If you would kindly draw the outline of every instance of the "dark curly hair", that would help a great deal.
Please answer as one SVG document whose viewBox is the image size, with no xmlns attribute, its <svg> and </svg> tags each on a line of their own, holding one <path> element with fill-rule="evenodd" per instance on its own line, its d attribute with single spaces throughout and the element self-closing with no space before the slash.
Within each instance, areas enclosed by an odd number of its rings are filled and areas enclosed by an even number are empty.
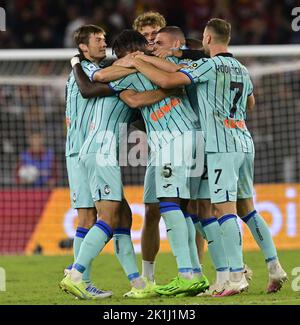
<svg viewBox="0 0 300 325">
<path fill-rule="evenodd" d="M 147 45 L 148 43 L 145 37 L 138 32 L 134 30 L 126 29 L 117 36 L 113 43 L 112 48 L 113 53 L 116 54 L 117 57 L 121 57 L 129 53 L 131 53 L 137 51 L 141 51 L 145 52 L 147 49 Z"/>
</svg>

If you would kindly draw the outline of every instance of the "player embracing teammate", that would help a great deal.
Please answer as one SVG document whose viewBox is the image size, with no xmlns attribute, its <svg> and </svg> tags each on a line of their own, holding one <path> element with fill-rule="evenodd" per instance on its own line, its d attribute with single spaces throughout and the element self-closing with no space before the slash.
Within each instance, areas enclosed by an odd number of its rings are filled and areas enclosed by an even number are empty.
<svg viewBox="0 0 300 325">
<path fill-rule="evenodd" d="M 131 100 L 137 94 L 130 91 L 160 91 L 159 87 L 166 89 L 171 89 L 181 86 L 187 86 L 186 90 L 194 99 L 189 101 L 194 104 L 192 109 L 186 96 L 168 97 L 169 92 L 157 93 L 158 98 L 151 103 L 146 96 L 137 107 L 143 106 L 142 115 L 146 126 L 149 145 L 152 149 L 151 159 L 158 161 L 167 152 L 174 156 L 175 141 L 186 133 L 201 130 L 204 135 L 208 182 L 204 185 L 199 176 L 193 177 L 190 173 L 190 166 L 184 165 L 177 167 L 172 157 L 155 165 L 151 186 L 159 203 L 159 210 L 165 221 L 171 246 L 177 262 L 179 275 L 166 286 L 151 286 L 137 274 L 138 283 L 132 282 L 133 290 L 129 296 L 149 296 L 152 290 L 157 293 L 167 295 L 201 292 L 206 283 L 205 278 L 194 278 L 193 269 L 201 269 L 199 262 L 195 257 L 195 246 L 190 245 L 192 231 L 188 222 L 184 218 L 187 199 L 202 199 L 199 195 L 201 184 L 205 186 L 210 200 L 209 207 L 203 215 L 198 209 L 199 221 L 195 220 L 208 243 L 208 247 L 217 272 L 217 282 L 209 288 L 208 294 L 214 296 L 226 296 L 240 293 L 248 288 L 248 283 L 245 277 L 242 249 L 242 239 L 237 220 L 238 215 L 246 223 L 264 254 L 269 272 L 269 281 L 267 292 L 275 292 L 280 289 L 286 278 L 286 273 L 281 268 L 270 232 L 262 217 L 258 214 L 253 205 L 254 144 L 245 122 L 247 109 L 252 109 L 254 105 L 253 86 L 247 69 L 229 53 L 227 47 L 230 40 L 230 23 L 220 19 L 210 19 L 203 33 L 203 47 L 209 57 L 186 63 L 150 57 L 142 53 L 146 51 L 146 46 L 134 47 L 129 44 L 130 50 L 121 55 L 126 57 L 115 64 L 120 68 L 135 68 L 131 71 L 122 71 L 109 80 L 97 78 L 95 72 L 88 73 L 92 81 L 104 81 L 119 80 L 110 84 L 110 88 L 118 92 L 121 99 L 130 106 Z M 82 283 L 82 275 L 92 260 L 112 236 L 120 223 L 120 205 L 125 203 L 120 186 L 117 198 L 110 198 L 122 203 L 118 205 L 103 205 L 107 211 L 112 211 L 112 216 L 104 220 L 100 219 L 87 236 L 91 243 L 84 245 L 72 269 L 73 279 L 68 278 L 63 283 L 66 289 L 76 294 L 77 289 L 82 292 L 76 296 L 86 298 L 86 285 Z M 107 187 L 101 170 L 91 162 L 95 157 L 87 156 L 94 139 L 89 140 L 83 147 L 89 148 L 81 155 L 81 170 L 91 176 L 87 177 L 98 214 L 102 211 L 100 203 L 106 195 L 110 196 L 111 188 L 119 188 L 118 184 Z M 142 45 L 143 41 L 132 31 L 128 31 L 119 36 L 116 50 L 126 49 L 126 45 L 132 41 Z M 182 152 L 182 157 L 193 156 L 194 144 L 188 140 Z M 173 136 L 168 139 L 156 139 L 157 133 L 168 129 Z M 104 196 L 96 185 L 97 179 L 103 186 Z M 118 171 L 112 170 L 112 174 L 118 175 L 117 179 L 122 183 Z M 130 227 L 130 221 L 126 226 L 126 235 Z M 122 108 L 116 108 L 120 116 Z M 98 114 L 98 125 L 102 118 Z M 91 254 L 91 245 L 95 247 Z M 118 114 L 114 110 L 110 114 Z M 132 269 L 136 269 L 132 261 Z M 187 89 L 193 83 L 193 88 Z M 135 74 L 136 70 L 142 74 Z"/>
</svg>

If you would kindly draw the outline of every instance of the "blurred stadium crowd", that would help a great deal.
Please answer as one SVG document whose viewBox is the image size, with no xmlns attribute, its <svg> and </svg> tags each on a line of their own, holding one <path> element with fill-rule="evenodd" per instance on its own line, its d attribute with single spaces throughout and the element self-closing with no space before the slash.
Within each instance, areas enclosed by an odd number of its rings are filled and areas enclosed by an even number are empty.
<svg viewBox="0 0 300 325">
<path fill-rule="evenodd" d="M 243 44 L 275 44 L 298 43 L 300 39 L 300 34 L 291 31 L 291 9 L 300 5 L 300 0 L 183 0 L 162 1 L 158 0 L 29 0 L 0 0 L 1 6 L 5 8 L 7 16 L 7 31 L 0 34 L 0 48 L 51 48 L 72 47 L 72 33 L 79 26 L 86 23 L 91 23 L 99 25 L 108 31 L 108 45 L 116 35 L 125 28 L 131 28 L 133 19 L 142 12 L 150 10 L 156 10 L 163 14 L 166 18 L 168 25 L 179 25 L 185 32 L 187 37 L 201 38 L 203 27 L 208 19 L 212 17 L 219 17 L 229 20 L 232 24 L 232 44 L 238 45 Z"/>
</svg>

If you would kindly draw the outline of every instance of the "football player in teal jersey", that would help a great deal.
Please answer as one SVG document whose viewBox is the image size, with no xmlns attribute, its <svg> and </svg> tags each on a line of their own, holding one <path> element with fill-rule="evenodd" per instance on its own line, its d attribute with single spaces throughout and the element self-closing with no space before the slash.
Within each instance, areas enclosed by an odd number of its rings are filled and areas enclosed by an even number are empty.
<svg viewBox="0 0 300 325">
<path fill-rule="evenodd" d="M 160 214 L 151 213 L 145 214 L 145 215 L 142 233 L 141 244 L 142 248 L 143 266 L 144 273 L 152 282 L 154 278 L 154 261 L 159 249 L 159 228 Z M 154 41 L 154 54 L 159 53 L 168 53 L 172 49 L 179 49 L 185 46 L 185 38 L 181 29 L 176 26 L 167 26 L 159 30 Z M 146 207 L 146 211 L 155 211 L 155 207 L 158 206 L 158 202 L 155 192 L 155 187 L 151 186 L 151 182 L 153 181 L 153 167 L 149 166 L 146 172 L 144 186 L 144 202 Z M 193 220 L 196 226 L 201 223 L 198 222 L 196 201 L 191 200 L 188 206 L 185 214 L 188 225 L 192 228 L 191 220 Z M 204 242 L 202 236 L 198 236 L 197 232 L 197 239 L 198 243 L 199 257 L 203 255 Z M 191 236 L 190 245 L 195 245 L 195 241 L 191 238 L 195 238 L 194 232 L 190 230 L 189 235 Z M 194 107 L 199 105 L 196 100 L 194 103 L 191 103 L 192 108 L 198 113 L 198 109 Z M 201 271 L 195 267 L 194 272 Z M 171 58 L 179 63 L 176 58 Z M 190 101 L 189 91 L 187 93 Z M 194 252 L 195 248 L 190 250 Z M 209 195 L 204 198 L 209 198 Z"/>
<path fill-rule="evenodd" d="M 140 298 L 145 297 L 145 283 L 140 277 L 137 269 L 134 252 L 130 236 L 131 218 L 131 212 L 127 202 L 123 198 L 122 185 L 119 167 L 115 165 L 102 167 L 98 159 L 102 157 L 116 159 L 117 155 L 117 149 L 111 141 L 108 147 L 99 143 L 99 133 L 104 132 L 112 136 L 111 140 L 119 137 L 119 123 L 130 122 L 134 114 L 115 94 L 107 85 L 93 84 L 88 89 L 81 90 L 85 97 L 98 97 L 92 99 L 92 108 L 86 111 L 87 105 L 77 107 L 79 101 L 78 96 L 73 100 L 70 110 L 73 114 L 82 108 L 82 113 L 91 116 L 88 122 L 84 123 L 82 118 L 78 119 L 72 118 L 75 128 L 83 134 L 88 134 L 81 150 L 80 158 L 81 162 L 75 173 L 79 180 L 86 183 L 85 191 L 82 196 L 95 202 L 98 213 L 102 212 L 102 216 L 91 229 L 82 236 L 81 244 L 75 257 L 75 263 L 70 273 L 60 284 L 63 289 L 82 299 L 95 299 L 109 296 L 113 293 L 90 288 L 86 283 L 84 275 L 94 257 L 100 252 L 112 235 L 112 229 L 114 229 L 115 252 L 127 275 L 133 287 L 127 295 L 133 298 Z M 118 78 L 132 72 L 127 69 L 120 70 L 120 67 L 110 67 L 100 70 L 98 66 L 93 63 L 93 58 L 88 55 L 93 44 L 89 38 L 86 45 L 80 38 L 80 48 L 88 62 L 89 75 L 96 71 L 101 78 L 111 77 Z M 142 93 L 133 98 L 136 104 L 140 104 L 138 100 L 140 99 L 142 103 L 152 103 L 167 96 L 160 90 Z M 79 60 L 77 56 L 71 60 L 73 66 L 79 65 Z M 91 34 L 98 34 L 90 27 L 83 26 L 79 31 L 92 29 Z M 96 53 L 100 52 L 96 44 L 93 48 Z M 89 133 L 87 126 L 92 125 Z M 108 96 L 100 98 L 102 93 Z M 75 84 L 72 84 L 71 89 L 75 89 Z M 103 43 L 105 48 L 105 39 L 102 37 Z M 101 38 L 95 42 L 101 43 Z M 85 59 L 80 66 L 84 66 Z M 70 141 L 70 147 L 74 142 Z"/>
<path fill-rule="evenodd" d="M 160 31 L 166 27 L 166 19 L 158 12 L 149 11 L 140 15 L 135 19 L 132 27 L 146 38 L 148 42 L 148 49 L 156 56 L 162 57 L 175 55 L 179 57 L 192 55 L 198 58 L 202 57 L 203 53 L 191 53 L 186 50 L 182 51 L 185 46 L 185 40 L 182 31 L 174 30 L 168 39 L 161 44 L 155 41 Z M 145 215 L 143 224 L 141 240 L 142 256 L 142 272 L 143 276 L 154 282 L 155 257 L 159 251 L 160 241 L 159 229 L 158 225 L 160 218 L 159 208 L 154 191 L 150 191 L 152 186 L 146 186 L 144 190 Z M 199 259 L 203 254 L 203 240 L 201 236 L 197 235 L 197 244 L 199 252 Z M 151 167 L 146 169 L 145 184 L 147 185 L 147 180 L 152 178 Z M 192 201 L 189 205 L 190 214 L 195 215 L 196 213 L 196 206 Z"/>
<path fill-rule="evenodd" d="M 227 263 L 215 249 L 215 253 L 218 258 L 220 267 L 216 266 L 218 272 L 223 273 L 222 278 L 225 285 L 216 289 L 216 295 L 223 296 L 238 293 L 246 289 L 248 284 L 243 274 L 242 239 L 236 218 L 238 213 L 249 227 L 254 237 L 264 254 L 269 272 L 269 280 L 267 292 L 275 292 L 279 290 L 287 277 L 278 260 L 277 253 L 269 230 L 263 219 L 254 208 L 253 201 L 253 172 L 254 150 L 252 138 L 245 123 L 247 109 L 252 109 L 254 105 L 253 86 L 247 69 L 228 52 L 228 44 L 230 40 L 230 24 L 223 20 L 215 18 L 208 22 L 203 35 L 203 47 L 211 57 L 210 59 L 202 59 L 195 62 L 175 73 L 167 73 L 144 61 L 138 56 L 134 59 L 130 58 L 124 66 L 134 67 L 144 74 L 160 87 L 170 88 L 182 85 L 187 85 L 193 82 L 197 84 L 197 96 L 199 101 L 200 113 L 206 121 L 205 127 L 206 145 L 206 150 L 208 162 L 208 177 L 211 200 L 214 205 L 215 213 L 218 217 L 218 221 L 214 218 L 207 219 L 203 222 L 205 233 L 209 243 L 216 244 L 222 241 L 229 260 L 230 275 L 227 271 Z"/>
<path fill-rule="evenodd" d="M 160 219 L 160 213 L 158 204 L 156 203 L 156 197 L 153 201 L 148 202 L 144 200 L 145 206 L 145 214 L 143 224 L 141 240 L 142 260 L 142 275 L 154 283 L 155 257 L 159 251 L 160 243 L 160 237 L 158 223 Z M 136 17 L 133 23 L 132 28 L 142 34 L 148 42 L 148 50 L 153 52 L 154 45 L 154 41 L 158 31 L 162 28 L 166 26 L 166 19 L 159 13 L 150 11 L 142 14 Z"/>
<path fill-rule="evenodd" d="M 179 271 L 179 275 L 169 284 L 165 286 L 161 286 L 155 290 L 160 294 L 171 295 L 179 294 L 188 291 L 197 284 L 204 282 L 193 274 L 192 269 L 192 263 L 190 257 L 190 249 L 188 241 L 188 233 L 187 224 L 184 218 L 181 208 L 182 199 L 190 199 L 191 195 L 190 184 L 192 181 L 185 171 L 186 165 L 176 166 L 173 161 L 155 167 L 152 177 L 155 177 L 155 198 L 159 198 L 160 211 L 168 228 L 168 237 L 173 251 L 176 258 Z M 166 146 L 174 143 L 177 135 L 178 139 L 188 133 L 199 130 L 198 118 L 189 104 L 187 97 L 183 96 L 182 98 L 168 98 L 156 104 L 143 107 L 141 111 L 147 130 L 148 140 L 151 150 L 151 159 L 156 160 L 154 159 L 165 151 Z M 115 89 L 121 91 L 120 96 L 125 102 L 130 98 L 132 89 L 139 91 L 143 91 L 156 88 L 149 80 L 141 75 L 133 74 L 109 84 Z M 113 48 L 118 56 L 122 56 L 133 51 L 131 44 L 133 41 L 140 42 L 140 50 L 145 50 L 146 40 L 141 36 L 133 31 L 127 30 L 120 34 L 115 43 Z M 191 148 L 187 145 L 185 149 L 185 157 L 188 157 L 188 149 Z M 164 137 L 164 132 L 168 133 L 169 137 Z M 156 141 L 158 132 L 161 136 L 158 135 L 160 141 Z M 198 262 L 197 267 L 200 269 L 199 261 L 197 257 Z M 180 149 L 177 154 L 180 155 Z M 195 244 L 195 237 L 193 241 Z"/>
<path fill-rule="evenodd" d="M 71 72 L 66 85 L 66 122 L 67 126 L 66 147 L 66 160 L 72 207 L 78 210 L 78 225 L 73 242 L 74 258 L 76 260 L 83 240 L 89 230 L 95 224 L 97 213 L 91 195 L 89 195 L 89 189 L 87 181 L 80 176 L 78 162 L 78 155 L 82 145 L 88 135 L 95 104 L 93 99 L 84 98 L 81 94 L 75 80 L 73 72 Z M 87 75 L 94 65 L 99 66 L 106 56 L 106 52 L 105 33 L 103 29 L 94 25 L 87 25 L 79 28 L 74 34 L 74 39 L 75 43 L 85 59 L 81 64 L 84 71 Z M 83 281 L 87 284 L 86 291 L 95 297 L 103 297 L 110 296 L 111 292 L 106 292 L 95 288 L 90 279 L 90 269 L 91 265 L 88 265 L 83 275 Z M 99 97 L 106 96 L 112 92 L 106 88 L 101 86 L 98 93 Z M 66 275 L 73 265 L 68 268 L 65 271 Z"/>
</svg>

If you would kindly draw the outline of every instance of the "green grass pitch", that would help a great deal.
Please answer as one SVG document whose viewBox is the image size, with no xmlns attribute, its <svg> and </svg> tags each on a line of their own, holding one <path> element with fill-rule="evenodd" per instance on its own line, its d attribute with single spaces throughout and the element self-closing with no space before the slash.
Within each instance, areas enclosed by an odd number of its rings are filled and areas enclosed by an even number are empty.
<svg viewBox="0 0 300 325">
<path fill-rule="evenodd" d="M 221 298 L 194 297 L 188 298 L 158 298 L 138 300 L 122 298 L 122 294 L 129 290 L 130 286 L 116 258 L 110 255 L 99 256 L 94 262 L 92 276 L 95 283 L 101 288 L 113 290 L 114 294 L 112 298 L 95 301 L 85 301 L 75 300 L 73 296 L 65 294 L 59 289 L 58 284 L 63 276 L 62 269 L 72 261 L 71 255 L 67 257 L 23 256 L 0 256 L 0 266 L 6 270 L 6 292 L 0 292 L 0 305 L 20 304 L 35 305 L 87 305 L 91 304 L 112 305 L 134 305 L 138 304 L 145 305 L 184 305 L 251 304 L 255 305 L 266 304 L 287 304 L 300 305 L 300 291 L 292 291 L 293 280 L 300 286 L 300 277 L 298 281 L 292 274 L 292 269 L 300 266 L 300 250 L 296 251 L 280 251 L 279 255 L 282 264 L 289 276 L 289 280 L 280 292 L 270 295 L 265 294 L 267 279 L 267 270 L 261 252 L 246 252 L 243 259 L 254 271 L 253 279 L 247 292 L 237 296 Z M 160 253 L 157 258 L 156 269 L 156 280 L 159 284 L 168 282 L 176 273 L 175 261 L 171 254 Z M 206 254 L 204 262 L 204 270 L 210 281 L 214 281 L 214 273 L 209 256 Z M 138 255 L 139 266 L 142 260 Z"/>
</svg>

